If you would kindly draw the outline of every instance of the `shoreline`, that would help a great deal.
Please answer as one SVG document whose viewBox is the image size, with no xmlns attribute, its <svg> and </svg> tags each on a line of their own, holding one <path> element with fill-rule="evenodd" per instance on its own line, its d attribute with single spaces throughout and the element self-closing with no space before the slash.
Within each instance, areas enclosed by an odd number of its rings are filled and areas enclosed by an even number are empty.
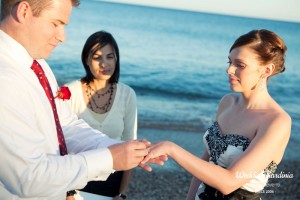
<svg viewBox="0 0 300 200">
<path fill-rule="evenodd" d="M 169 159 L 164 166 L 157 166 L 153 165 L 153 171 L 149 173 L 138 167 L 134 169 L 129 187 L 128 198 L 132 200 L 138 200 L 142 199 L 149 200 L 166 200 L 170 199 L 185 200 L 189 187 L 192 175 L 178 165 L 173 159 L 169 158 Z M 277 200 L 286 199 L 300 199 L 300 192 L 298 189 L 300 185 L 300 176 L 297 169 L 300 167 L 300 159 L 297 160 L 283 159 L 276 170 L 277 178 L 270 178 L 268 183 L 262 192 L 261 196 L 263 200 L 273 199 Z M 195 155 L 200 156 L 204 150 L 204 146 L 202 140 L 203 133 L 176 131 L 170 130 L 172 131 L 149 129 L 139 129 L 138 139 L 144 138 L 147 139 L 153 143 L 164 140 L 169 140 L 174 142 L 181 146 Z M 280 179 L 280 174 L 287 175 L 289 178 L 283 176 Z"/>
</svg>

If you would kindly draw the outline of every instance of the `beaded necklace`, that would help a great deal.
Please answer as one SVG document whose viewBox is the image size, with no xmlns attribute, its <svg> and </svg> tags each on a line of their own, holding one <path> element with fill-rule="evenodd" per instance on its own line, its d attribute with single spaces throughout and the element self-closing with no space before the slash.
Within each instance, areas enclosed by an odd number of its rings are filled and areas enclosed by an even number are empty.
<svg viewBox="0 0 300 200">
<path fill-rule="evenodd" d="M 93 89 L 88 83 L 85 91 L 89 100 L 88 107 L 93 111 L 97 113 L 106 113 L 110 107 L 110 106 L 112 102 L 112 98 L 114 91 L 114 84 L 111 84 L 108 90 L 103 93 L 98 92 Z M 108 99 L 103 105 L 99 105 L 97 104 L 97 100 L 99 100 L 108 94 L 110 95 Z"/>
</svg>

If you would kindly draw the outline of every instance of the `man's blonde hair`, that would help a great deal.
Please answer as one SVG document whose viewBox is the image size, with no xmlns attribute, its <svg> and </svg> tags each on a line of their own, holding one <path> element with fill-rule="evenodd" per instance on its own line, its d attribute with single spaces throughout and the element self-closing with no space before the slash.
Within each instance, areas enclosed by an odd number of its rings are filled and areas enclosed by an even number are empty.
<svg viewBox="0 0 300 200">
<path fill-rule="evenodd" d="M 33 11 L 33 13 L 35 16 L 39 16 L 42 11 L 48 7 L 49 7 L 53 4 L 51 3 L 55 0 L 24 0 L 27 1 L 29 3 Z M 1 21 L 7 17 L 8 16 L 9 16 L 13 8 L 19 4 L 23 0 L 1 0 L 1 4 L 0 7 L 1 11 L 0 12 L 1 16 L 0 21 Z M 73 6 L 75 7 L 79 6 L 80 2 L 79 0 L 69 0 L 71 1 Z"/>
</svg>

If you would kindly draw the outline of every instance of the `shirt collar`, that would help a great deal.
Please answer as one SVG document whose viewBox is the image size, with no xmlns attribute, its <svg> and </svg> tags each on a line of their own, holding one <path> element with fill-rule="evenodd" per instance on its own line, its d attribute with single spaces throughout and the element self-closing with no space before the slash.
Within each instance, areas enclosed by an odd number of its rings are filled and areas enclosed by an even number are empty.
<svg viewBox="0 0 300 200">
<path fill-rule="evenodd" d="M 33 62 L 33 58 L 32 58 L 24 47 L 14 39 L 6 33 L 4 31 L 0 30 L 0 40 L 1 46 L 0 44 L 0 49 L 4 49 L 0 52 L 5 52 L 6 56 L 8 56 L 20 65 L 17 66 L 27 67 L 25 68 L 29 67 L 30 68 Z"/>
</svg>

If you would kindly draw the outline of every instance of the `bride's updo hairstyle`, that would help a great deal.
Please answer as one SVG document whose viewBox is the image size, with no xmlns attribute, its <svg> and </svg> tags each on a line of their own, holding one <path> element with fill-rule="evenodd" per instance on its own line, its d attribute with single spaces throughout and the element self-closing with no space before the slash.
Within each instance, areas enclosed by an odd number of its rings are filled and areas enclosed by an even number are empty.
<svg viewBox="0 0 300 200">
<path fill-rule="evenodd" d="M 287 49 L 287 48 L 283 40 L 278 35 L 271 31 L 263 29 L 260 30 L 253 30 L 245 34 L 240 36 L 234 43 L 231 47 L 229 52 L 230 52 L 235 48 L 247 45 L 248 46 L 254 50 L 258 56 L 258 61 L 259 59 L 260 64 L 265 65 L 272 63 L 276 66 L 271 76 L 281 73 L 285 71 L 285 64 L 284 66 L 285 58 L 285 53 Z"/>
</svg>

